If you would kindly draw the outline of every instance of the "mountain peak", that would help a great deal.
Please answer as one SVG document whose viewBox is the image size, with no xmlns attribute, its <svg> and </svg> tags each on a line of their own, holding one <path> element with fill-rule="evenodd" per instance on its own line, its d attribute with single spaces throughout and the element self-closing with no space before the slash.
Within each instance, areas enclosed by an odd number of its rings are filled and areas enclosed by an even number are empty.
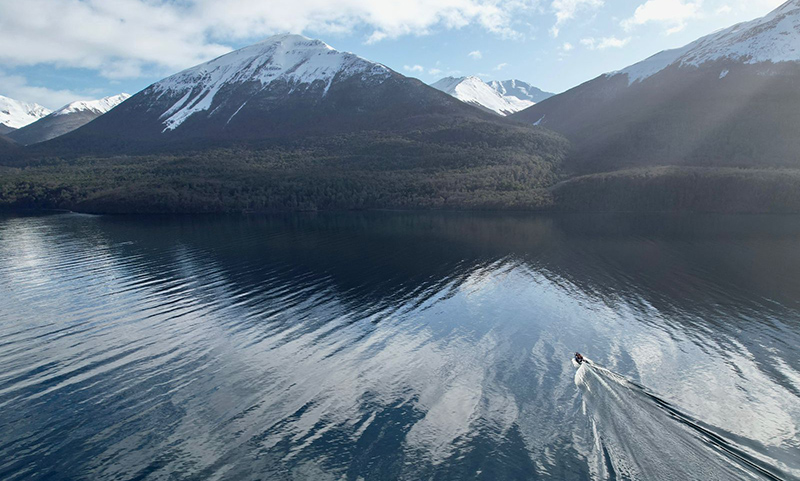
<svg viewBox="0 0 800 481">
<path fill-rule="evenodd" d="M 292 86 L 292 92 L 307 92 L 315 83 L 323 86 L 318 91 L 319 95 L 324 96 L 334 81 L 360 75 L 381 82 L 392 74 L 391 70 L 380 64 L 371 62 L 351 53 L 338 51 L 324 42 L 294 34 L 278 34 L 260 42 L 229 53 L 205 63 L 188 69 L 150 86 L 154 91 L 179 95 L 179 100 L 164 114 L 163 121 L 165 131 L 175 129 L 194 113 L 209 109 L 217 93 L 226 86 L 251 82 L 264 88 L 274 82 L 284 82 Z"/>
<path fill-rule="evenodd" d="M 253 46 L 263 46 L 280 45 L 290 49 L 313 48 L 323 48 L 329 50 L 336 50 L 322 40 L 309 38 L 299 34 L 284 33 L 271 36 L 253 45 Z"/>
<path fill-rule="evenodd" d="M 0 124 L 16 129 L 23 127 L 40 119 L 51 113 L 49 109 L 35 103 L 24 102 L 16 100 L 0 95 Z"/>
<path fill-rule="evenodd" d="M 130 94 L 122 93 L 117 95 L 111 96 L 96 100 L 82 101 L 75 101 L 59 109 L 52 113 L 53 116 L 65 115 L 78 112 L 86 111 L 98 114 L 104 114 L 122 102 L 130 98 Z"/>
<path fill-rule="evenodd" d="M 430 85 L 466 103 L 471 104 L 500 115 L 508 115 L 533 105 L 532 101 L 520 99 L 515 96 L 506 96 L 495 88 L 476 76 L 467 76 L 463 77 L 446 77 Z"/>
</svg>

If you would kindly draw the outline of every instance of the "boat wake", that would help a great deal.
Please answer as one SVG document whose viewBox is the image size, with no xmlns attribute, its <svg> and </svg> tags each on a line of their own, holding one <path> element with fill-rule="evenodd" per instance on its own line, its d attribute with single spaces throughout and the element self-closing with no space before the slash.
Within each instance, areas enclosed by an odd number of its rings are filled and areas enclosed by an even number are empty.
<svg viewBox="0 0 800 481">
<path fill-rule="evenodd" d="M 784 478 L 735 443 L 679 410 L 642 386 L 588 360 L 579 365 L 573 360 L 577 368 L 575 383 L 582 390 L 583 410 L 591 421 L 595 442 L 591 463 L 596 479 L 649 480 L 730 480 L 753 479 L 780 480 Z"/>
</svg>

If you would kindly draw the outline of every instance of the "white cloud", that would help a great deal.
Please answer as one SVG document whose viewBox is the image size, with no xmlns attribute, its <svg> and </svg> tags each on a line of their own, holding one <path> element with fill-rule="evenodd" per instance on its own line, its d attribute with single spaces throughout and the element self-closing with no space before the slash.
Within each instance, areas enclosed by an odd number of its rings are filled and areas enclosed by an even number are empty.
<svg viewBox="0 0 800 481">
<path fill-rule="evenodd" d="M 499 71 L 503 69 L 509 65 L 508 63 L 499 63 L 494 69 L 495 71 Z"/>
<path fill-rule="evenodd" d="M 519 35 L 511 28 L 515 13 L 532 8 L 531 2 L 516 0 L 451 0 L 439 1 L 411 0 L 401 3 L 391 0 L 295 0 L 288 2 L 253 0 L 9 0 L 0 2 L 0 45 L 7 46 L 0 51 L 0 62 L 9 67 L 43 64 L 93 69 L 110 78 L 136 77 L 145 73 L 170 73 L 225 53 L 233 41 L 249 41 L 282 32 L 347 34 L 359 29 L 372 32 L 365 40 L 371 42 L 407 35 L 417 35 L 474 25 L 486 31 L 503 36 Z"/>
<path fill-rule="evenodd" d="M 417 73 L 425 72 L 424 71 L 424 67 L 420 65 L 415 65 L 411 66 L 407 65 L 404 65 L 403 69 L 408 72 Z"/>
<path fill-rule="evenodd" d="M 29 102 L 35 102 L 48 108 L 54 110 L 76 100 L 88 100 L 91 98 L 69 90 L 54 90 L 43 87 L 29 85 L 26 78 L 16 75 L 8 75 L 0 71 L 0 91 L 4 95 L 17 100 Z"/>
<path fill-rule="evenodd" d="M 0 50 L 0 60 L 7 65 L 25 65 L 46 64 L 93 69 L 108 77 L 139 76 L 146 65 L 170 71 L 197 63 L 227 52 L 229 48 L 206 39 L 203 26 L 181 14 L 179 7 L 161 2 L 144 2 L 136 0 L 61 0 L 57 2 L 46 0 L 27 0 L 23 1 L 0 2 L 0 44 L 14 47 Z"/>
<path fill-rule="evenodd" d="M 715 12 L 718 15 L 724 15 L 732 12 L 732 8 L 728 5 L 723 5 L 718 8 Z"/>
<path fill-rule="evenodd" d="M 375 31 L 367 38 L 366 43 L 369 44 L 373 44 L 385 39 L 389 36 L 387 33 L 379 31 Z"/>
<path fill-rule="evenodd" d="M 476 50 L 469 53 L 468 56 L 474 59 L 480 59 L 482 58 L 482 54 L 481 51 L 477 50 Z"/>
<path fill-rule="evenodd" d="M 568 52 L 574 49 L 574 47 L 571 43 L 567 42 L 566 42 L 562 45 L 561 49 L 565 52 Z"/>
<path fill-rule="evenodd" d="M 675 33 L 684 29 L 688 20 L 699 17 L 701 13 L 701 6 L 702 0 L 692 2 L 685 0 L 648 0 L 644 3 L 637 7 L 632 17 L 622 21 L 621 24 L 624 29 L 629 31 L 635 27 L 653 22 L 660 23 L 666 26 L 668 34 Z"/>
<path fill-rule="evenodd" d="M 437 68 L 433 68 L 428 71 L 428 72 L 430 75 L 437 76 L 441 74 L 442 72 L 442 70 Z"/>
<path fill-rule="evenodd" d="M 558 36 L 563 23 L 574 18 L 579 11 L 599 8 L 604 5 L 604 0 L 553 0 L 551 7 L 554 11 L 556 16 L 556 22 L 550 30 L 550 34 L 554 37 Z"/>
<path fill-rule="evenodd" d="M 580 40 L 580 44 L 592 50 L 604 50 L 608 48 L 621 48 L 630 43 L 631 37 L 627 37 L 623 39 L 611 36 L 612 37 L 605 37 L 597 39 L 592 37 L 584 38 Z"/>
</svg>

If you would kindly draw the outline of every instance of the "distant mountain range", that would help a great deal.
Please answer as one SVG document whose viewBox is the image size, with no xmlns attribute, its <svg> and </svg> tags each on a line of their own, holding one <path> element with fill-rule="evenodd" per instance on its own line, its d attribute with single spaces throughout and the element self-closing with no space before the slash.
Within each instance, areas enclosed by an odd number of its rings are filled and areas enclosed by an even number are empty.
<svg viewBox="0 0 800 481">
<path fill-rule="evenodd" d="M 52 139 L 72 131 L 99 117 L 129 98 L 129 94 L 123 93 L 118 95 L 107 97 L 97 100 L 73 102 L 28 125 L 8 133 L 7 136 L 18 143 L 24 145 L 28 145 Z"/>
<path fill-rule="evenodd" d="M 15 129 L 18 129 L 36 121 L 52 112 L 43 106 L 34 103 L 22 102 L 0 95 L 0 134 L 6 134 Z"/>
<path fill-rule="evenodd" d="M 0 161 L 8 165 L 38 165 L 5 178 L 5 197 L 0 204 L 47 206 L 98 212 L 195 212 L 229 210 L 272 210 L 428 207 L 503 207 L 532 208 L 549 203 L 545 189 L 558 178 L 558 166 L 567 147 L 564 139 L 553 133 L 509 121 L 466 104 L 423 83 L 351 53 L 338 51 L 321 41 L 287 33 L 241 49 L 158 81 L 89 123 L 62 136 L 30 146 Z M 59 159 L 55 170 L 45 165 L 50 159 Z"/>
<path fill-rule="evenodd" d="M 748 167 L 800 167 L 800 87 L 800 0 L 791 0 L 761 19 L 739 24 L 704 37 L 681 48 L 662 52 L 622 70 L 604 75 L 542 102 L 512 116 L 516 120 L 532 123 L 563 133 L 571 140 L 574 150 L 567 163 L 574 173 L 588 173 L 660 165 Z"/>
<path fill-rule="evenodd" d="M 369 61 L 351 53 L 337 51 L 323 42 L 296 35 L 277 35 L 263 42 L 244 48 L 171 76 L 146 88 L 113 110 L 87 125 L 58 139 L 63 144 L 97 145 L 116 141 L 133 144 L 161 146 L 200 139 L 208 143 L 220 141 L 282 139 L 363 131 L 400 131 L 412 129 L 435 129 L 466 119 L 490 123 L 495 120 L 427 86 L 418 80 L 406 77 L 381 64 Z"/>
<path fill-rule="evenodd" d="M 0 206 L 53 207 L 95 212 L 194 212 L 388 208 L 494 208 L 622 211 L 800 212 L 800 44 L 800 0 L 791 0 L 763 18 L 733 26 L 675 50 L 663 52 L 620 71 L 608 73 L 554 97 L 517 80 L 486 83 L 475 77 L 444 79 L 431 86 L 350 53 L 337 51 L 323 42 L 296 35 L 278 35 L 173 75 L 152 85 L 82 127 L 48 141 L 22 147 L 6 139 L 0 142 L 0 164 L 7 166 L 0 181 Z"/>
<path fill-rule="evenodd" d="M 524 82 L 517 80 L 494 81 L 487 83 L 475 76 L 459 77 L 446 77 L 430 85 L 466 103 L 496 114 L 504 116 L 517 112 L 531 106 L 540 101 L 550 97 L 555 94 L 542 91 Z"/>
</svg>

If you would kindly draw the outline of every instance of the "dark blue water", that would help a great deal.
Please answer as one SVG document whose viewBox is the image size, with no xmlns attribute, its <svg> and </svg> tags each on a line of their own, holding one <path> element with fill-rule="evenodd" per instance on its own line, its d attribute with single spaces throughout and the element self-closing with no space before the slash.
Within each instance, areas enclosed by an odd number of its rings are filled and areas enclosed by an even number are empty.
<svg viewBox="0 0 800 481">
<path fill-rule="evenodd" d="M 0 217 L 0 479 L 262 479 L 266 480 L 567 479 L 800 479 L 800 217 L 651 216 L 629 217 L 379 213 L 274 217 L 98 217 L 70 214 L 29 217 Z M 576 371 L 569 358 L 580 350 L 597 364 Z"/>
</svg>

